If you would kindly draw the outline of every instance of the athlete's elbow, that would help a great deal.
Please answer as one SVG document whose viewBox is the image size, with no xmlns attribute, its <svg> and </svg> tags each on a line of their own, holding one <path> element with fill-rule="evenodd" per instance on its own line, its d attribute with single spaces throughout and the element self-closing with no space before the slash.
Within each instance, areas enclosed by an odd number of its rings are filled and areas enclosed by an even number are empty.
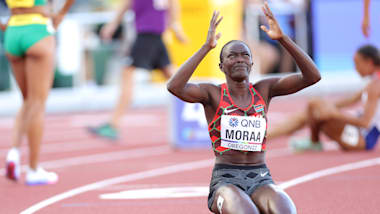
<svg viewBox="0 0 380 214">
<path fill-rule="evenodd" d="M 321 76 L 319 71 L 317 70 L 316 69 L 315 74 L 313 77 L 313 84 L 314 84 L 320 81 L 321 80 Z"/>
<path fill-rule="evenodd" d="M 174 88 L 172 83 L 170 82 L 169 81 L 166 85 L 167 90 L 171 93 L 174 94 Z"/>
<path fill-rule="evenodd" d="M 371 120 L 362 119 L 361 122 L 360 126 L 365 129 L 369 129 L 371 124 L 370 121 Z"/>
<path fill-rule="evenodd" d="M 177 89 L 180 88 L 176 86 L 176 85 L 169 81 L 166 86 L 168 91 L 172 94 L 176 96 L 179 94 L 179 90 Z"/>
<path fill-rule="evenodd" d="M 314 72 L 312 76 L 309 77 L 307 83 L 308 81 L 308 85 L 312 85 L 315 84 L 321 80 L 321 76 L 319 72 L 317 71 L 315 72 Z"/>
</svg>

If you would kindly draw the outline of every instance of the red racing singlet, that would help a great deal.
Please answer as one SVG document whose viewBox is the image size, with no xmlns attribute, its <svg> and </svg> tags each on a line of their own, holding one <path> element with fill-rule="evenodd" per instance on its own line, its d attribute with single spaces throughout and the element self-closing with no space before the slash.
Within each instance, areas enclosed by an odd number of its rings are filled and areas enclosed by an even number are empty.
<svg viewBox="0 0 380 214">
<path fill-rule="evenodd" d="M 251 104 L 246 109 L 239 108 L 233 101 L 228 90 L 226 83 L 221 85 L 221 96 L 218 108 L 212 120 L 208 126 L 209 133 L 214 151 L 222 154 L 231 150 L 234 149 L 246 152 L 249 151 L 266 151 L 266 136 L 267 123 L 266 125 L 267 118 L 265 112 L 266 105 L 260 94 L 255 90 L 251 83 L 250 86 L 250 92 L 252 96 Z M 260 130 L 251 127 L 258 123 L 260 124 L 260 120 L 262 126 Z M 253 145 L 257 143 L 259 147 L 254 149 L 249 147 L 249 145 Z M 221 145 L 227 145 L 230 141 L 232 145 L 227 148 Z M 221 123 L 226 124 L 222 126 L 227 126 L 232 129 L 227 129 L 222 127 Z M 238 145 L 241 147 L 239 148 L 233 145 Z M 247 149 L 245 149 L 245 145 L 247 145 Z M 256 142 L 260 141 L 260 143 Z"/>
</svg>

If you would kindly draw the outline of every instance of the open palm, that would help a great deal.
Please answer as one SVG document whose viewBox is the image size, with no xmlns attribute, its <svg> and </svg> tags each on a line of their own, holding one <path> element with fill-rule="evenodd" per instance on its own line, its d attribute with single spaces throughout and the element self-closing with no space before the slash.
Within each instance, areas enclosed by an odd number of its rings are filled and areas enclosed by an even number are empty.
<svg viewBox="0 0 380 214">
<path fill-rule="evenodd" d="M 209 46 L 211 48 L 215 48 L 217 44 L 217 40 L 219 39 L 221 35 L 220 33 L 216 34 L 216 28 L 219 24 L 223 18 L 224 17 L 220 17 L 219 19 L 219 11 L 214 11 L 213 14 L 208 31 L 208 33 L 205 45 Z"/>
<path fill-rule="evenodd" d="M 283 37 L 283 34 L 281 29 L 278 23 L 269 7 L 267 2 L 265 2 L 263 7 L 262 8 L 264 14 L 267 20 L 269 26 L 269 30 L 266 26 L 262 25 L 259 27 L 264 31 L 265 31 L 270 38 L 274 40 L 277 40 Z"/>
</svg>

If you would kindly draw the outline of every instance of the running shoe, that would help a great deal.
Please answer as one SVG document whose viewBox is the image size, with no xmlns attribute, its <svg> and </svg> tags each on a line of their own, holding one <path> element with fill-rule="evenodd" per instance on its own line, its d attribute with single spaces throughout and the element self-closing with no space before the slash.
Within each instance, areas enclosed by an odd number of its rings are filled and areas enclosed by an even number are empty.
<svg viewBox="0 0 380 214">
<path fill-rule="evenodd" d="M 52 172 L 48 172 L 43 169 L 44 168 L 39 167 L 35 170 L 33 170 L 29 168 L 27 171 L 26 178 L 26 184 L 29 185 L 42 185 L 53 184 L 57 182 L 58 180 L 58 176 L 56 173 Z"/>
<path fill-rule="evenodd" d="M 100 137 L 103 137 L 110 140 L 114 140 L 114 141 L 118 139 L 119 138 L 118 133 L 118 132 L 111 124 L 107 123 L 98 127 L 89 127 L 89 131 L 94 134 Z"/>
<path fill-rule="evenodd" d="M 14 181 L 18 181 L 18 180 L 20 176 L 20 155 L 18 149 L 14 148 L 13 148 L 8 152 L 6 159 L 6 178 L 7 178 Z"/>
<path fill-rule="evenodd" d="M 322 151 L 323 149 L 321 142 L 314 142 L 312 141 L 308 138 L 291 138 L 289 144 L 292 150 L 296 152 L 311 151 Z"/>
</svg>

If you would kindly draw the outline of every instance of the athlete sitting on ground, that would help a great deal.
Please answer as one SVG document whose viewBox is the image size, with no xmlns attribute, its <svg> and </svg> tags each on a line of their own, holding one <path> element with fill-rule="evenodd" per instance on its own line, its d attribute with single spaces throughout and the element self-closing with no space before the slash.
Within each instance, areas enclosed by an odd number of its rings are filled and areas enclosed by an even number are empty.
<svg viewBox="0 0 380 214">
<path fill-rule="evenodd" d="M 215 164 L 210 185 L 210 193 L 208 199 L 208 207 L 212 212 L 225 214 L 232 213 L 236 214 L 241 213 L 296 213 L 295 205 L 287 194 L 276 186 L 265 163 L 267 113 L 270 101 L 273 97 L 294 93 L 315 83 L 320 80 L 320 74 L 312 60 L 287 36 L 283 34 L 276 20 L 266 3 L 263 10 L 270 27 L 261 26 L 271 39 L 279 41 L 293 57 L 300 68 L 301 73 L 290 74 L 283 77 L 273 77 L 262 80 L 254 84 L 249 82 L 249 76 L 253 63 L 250 49 L 244 42 L 237 40 L 230 41 L 221 50 L 219 67 L 226 77 L 226 83 L 219 85 L 208 83 L 199 84 L 187 83 L 199 64 L 210 51 L 216 47 L 220 34 L 215 35 L 215 30 L 221 20 L 218 12 L 214 12 L 211 20 L 206 42 L 198 51 L 181 66 L 176 74 L 172 77 L 167 86 L 170 92 L 186 102 L 201 103 L 204 108 L 215 157 Z"/>
<path fill-rule="evenodd" d="M 378 49 L 371 45 L 366 45 L 359 48 L 354 55 L 354 61 L 357 72 L 363 77 L 370 77 L 369 83 L 360 91 L 352 96 L 349 96 L 335 104 L 330 101 L 317 98 L 309 101 L 307 108 L 303 112 L 293 115 L 278 125 L 269 130 L 267 137 L 270 139 L 285 135 L 289 135 L 307 125 L 311 130 L 311 139 L 300 139 L 291 141 L 291 145 L 296 151 L 309 150 L 321 150 L 322 148 L 319 137 L 321 131 L 331 139 L 337 142 L 342 149 L 346 151 L 359 150 L 372 150 L 376 145 L 380 132 L 380 53 Z M 351 106 L 361 101 L 361 109 L 356 116 L 343 112 L 342 108 Z"/>
</svg>

